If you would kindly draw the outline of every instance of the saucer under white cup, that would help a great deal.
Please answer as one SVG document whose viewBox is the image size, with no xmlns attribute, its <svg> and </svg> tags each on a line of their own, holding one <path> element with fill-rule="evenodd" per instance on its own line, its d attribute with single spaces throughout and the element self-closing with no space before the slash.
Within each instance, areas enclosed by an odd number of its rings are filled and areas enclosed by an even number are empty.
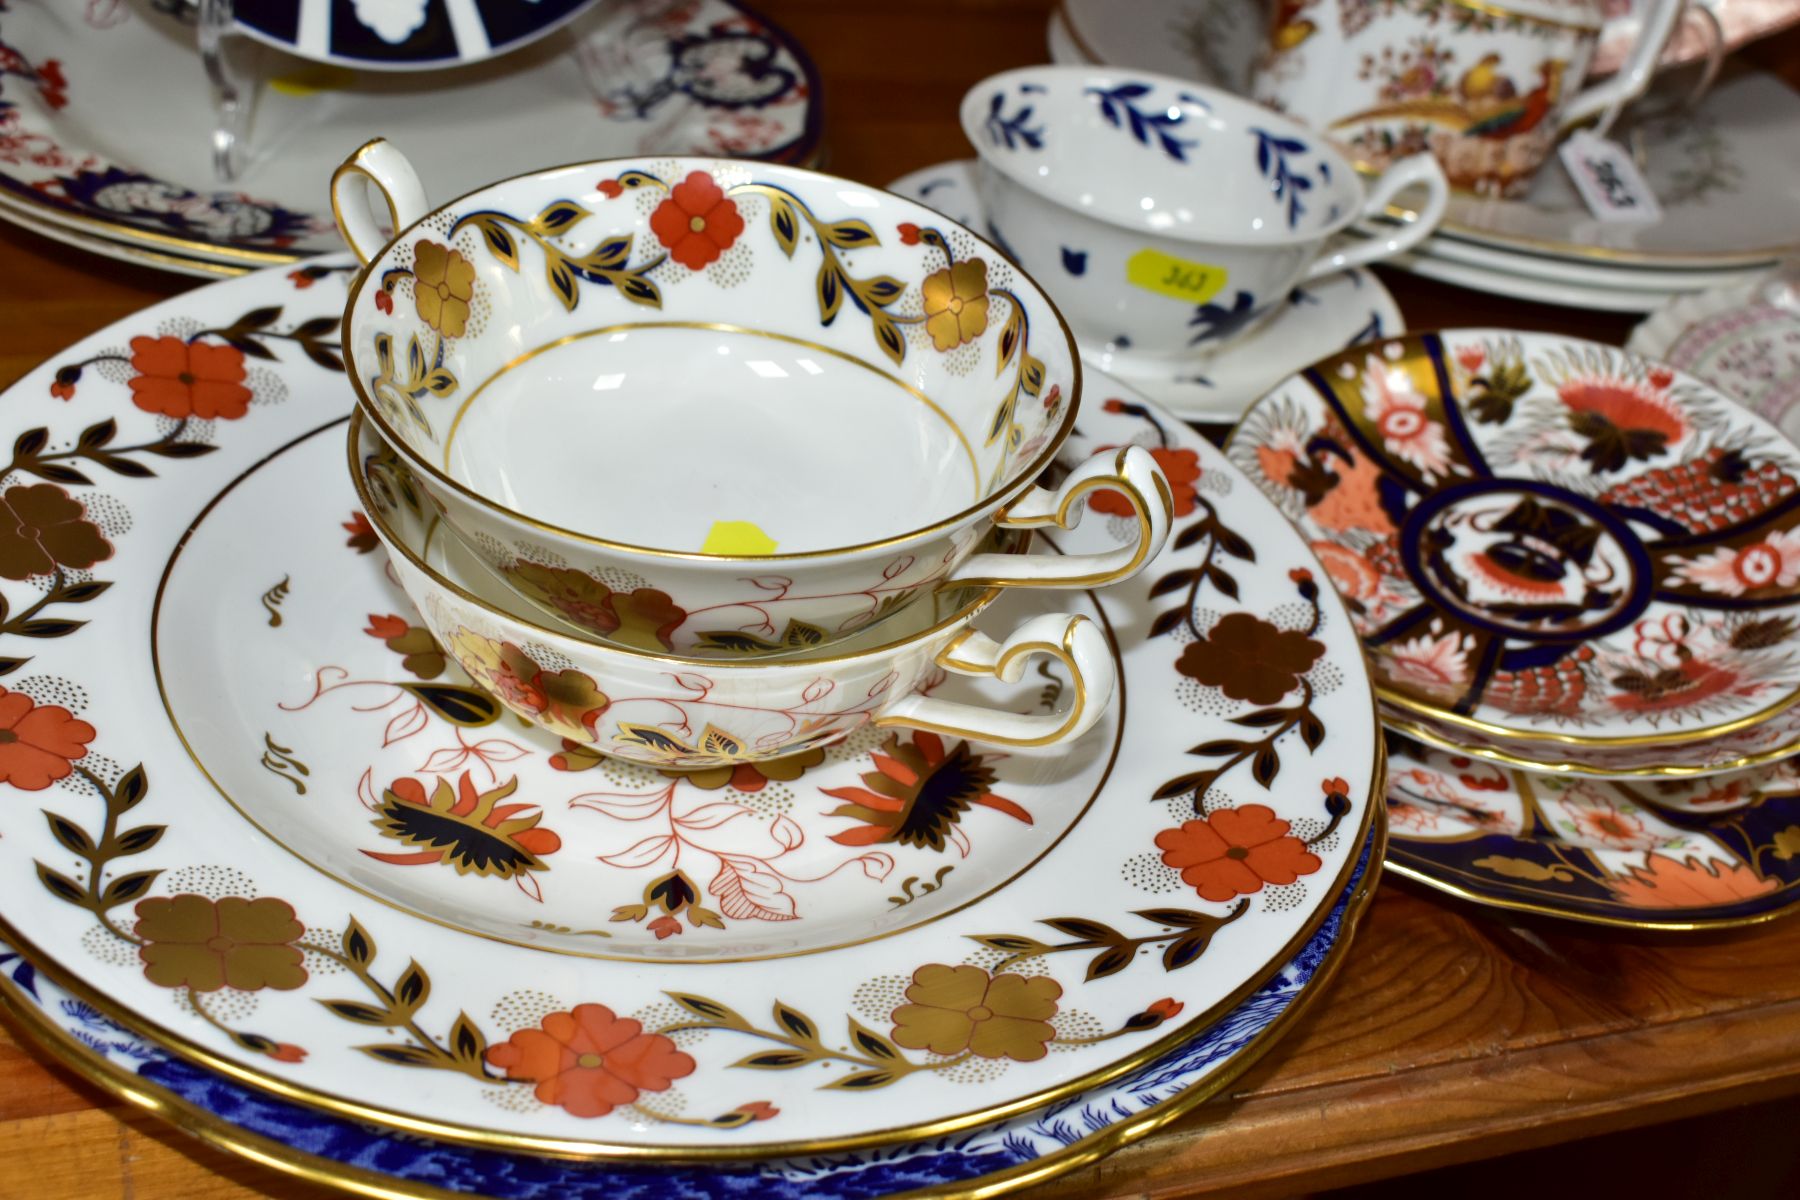
<svg viewBox="0 0 1800 1200">
<path fill-rule="evenodd" d="M 1291 290 L 1281 310 L 1242 340 L 1209 355 L 1196 354 L 1176 364 L 1140 364 L 1109 353 L 1105 347 L 1081 342 L 1082 358 L 1131 385 L 1188 420 L 1234 422 L 1252 402 L 1294 370 L 1351 345 L 1394 335 L 1406 329 L 1400 307 L 1378 277 L 1366 268 L 1351 268 Z M 887 189 L 928 205 L 958 223 L 979 230 L 985 222 L 975 182 L 975 159 L 962 159 L 926 167 L 889 182 Z"/>
</svg>

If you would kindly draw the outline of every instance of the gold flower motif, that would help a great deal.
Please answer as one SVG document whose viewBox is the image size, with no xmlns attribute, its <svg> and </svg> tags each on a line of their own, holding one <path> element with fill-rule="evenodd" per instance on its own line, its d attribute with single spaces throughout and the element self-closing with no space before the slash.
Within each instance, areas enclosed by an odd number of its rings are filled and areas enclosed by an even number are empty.
<svg viewBox="0 0 1800 1200">
<path fill-rule="evenodd" d="M 288 902 L 270 897 L 258 898 L 226 897 L 216 901 L 198 894 L 151 898 L 138 903 L 135 932 L 144 942 L 139 951 L 148 979 L 159 986 L 209 992 L 225 987 L 251 992 L 265 988 L 289 990 L 301 987 L 307 978 L 301 951 L 292 944 L 306 933 Z"/>
<path fill-rule="evenodd" d="M 926 318 L 925 327 L 938 351 L 949 351 L 982 335 L 987 325 L 989 302 L 987 290 L 987 268 L 984 260 L 976 258 L 953 264 L 927 277 L 922 283 L 922 306 Z"/>
<path fill-rule="evenodd" d="M 1050 978 L 1004 974 L 993 977 L 977 966 L 930 964 L 918 968 L 904 995 L 911 1002 L 897 1007 L 892 1014 L 894 1043 L 906 1048 L 950 1056 L 965 1050 L 979 1057 L 1034 1061 L 1045 1056 L 1047 1043 L 1056 1035 L 1050 1020 L 1056 1013 L 1062 986 Z"/>
<path fill-rule="evenodd" d="M 460 253 L 446 246 L 421 240 L 415 247 L 414 276 L 415 306 L 420 319 L 446 337 L 461 337 L 465 331 L 474 289 L 475 269 Z"/>
</svg>

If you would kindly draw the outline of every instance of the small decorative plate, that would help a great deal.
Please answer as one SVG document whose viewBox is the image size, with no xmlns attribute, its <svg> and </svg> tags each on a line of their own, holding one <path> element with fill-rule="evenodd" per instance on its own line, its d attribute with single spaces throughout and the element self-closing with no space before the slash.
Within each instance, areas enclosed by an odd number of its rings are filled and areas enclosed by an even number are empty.
<svg viewBox="0 0 1800 1200">
<path fill-rule="evenodd" d="M 435 195 L 455 195 L 498 178 L 555 163 L 657 152 L 714 154 L 788 162 L 810 162 L 818 147 L 818 77 L 792 38 L 728 0 L 613 0 L 517 55 L 450 78 L 361 72 L 292 62 L 258 94 L 241 176 L 229 189 L 214 181 L 209 154 L 215 113 L 189 30 L 147 17 L 129 4 L 0 4 L 0 218 L 21 214 L 168 253 L 252 266 L 277 264 L 341 246 L 325 196 L 332 170 L 375 129 L 403 148 Z"/>
<path fill-rule="evenodd" d="M 473 63 L 513 50 L 550 33 L 597 0 L 347 0 L 234 0 L 235 25 L 254 38 L 301 57 L 350 67 L 386 70 L 422 70 Z M 192 21 L 198 0 L 177 0 L 182 19 Z"/>
<path fill-rule="evenodd" d="M 1405 326 L 1397 303 L 1373 273 L 1357 267 L 1292 290 L 1286 312 L 1247 339 L 1214 356 L 1196 359 L 1191 371 L 1177 377 L 1114 376 L 1187 420 L 1234 422 L 1252 401 L 1298 366 L 1353 344 L 1402 332 Z M 967 227 L 981 232 L 986 226 L 974 180 L 975 159 L 946 162 L 904 176 L 887 185 L 890 190 L 929 205 Z M 1100 370 L 1116 372 L 1117 366 L 1104 355 L 1083 353 Z"/>
<path fill-rule="evenodd" d="M 1760 725 L 1800 702 L 1800 449 L 1733 401 L 1688 375 L 1603 345 L 1535 333 L 1465 330 L 1414 335 L 1335 355 L 1290 378 L 1253 407 L 1230 437 L 1226 451 L 1296 523 L 1348 600 L 1387 706 L 1507 745 L 1520 757 L 1649 752 L 1670 766 L 1724 766 L 1733 757 L 1717 739 Z"/>
<path fill-rule="evenodd" d="M 1392 737 L 1390 743 L 1388 869 L 1403 876 L 1478 903 L 1601 924 L 1647 929 L 1685 930 L 1750 924 L 1780 916 L 1800 900 L 1800 784 L 1792 767 L 1783 767 L 1744 803 L 1741 786 L 1717 785 L 1687 790 L 1683 797 L 1696 811 L 1682 814 L 1655 807 L 1659 788 L 1508 770 Z M 1704 811 L 1715 800 L 1729 811 Z"/>
<path fill-rule="evenodd" d="M 1766 273 L 1726 288 L 1719 288 L 1669 301 L 1638 326 L 1627 345 L 1633 352 L 1664 361 L 1714 385 L 1765 418 L 1791 438 L 1800 438 L 1800 287 L 1776 273 Z"/>
<path fill-rule="evenodd" d="M 346 266 L 331 262 L 233 279 L 171 299 L 63 353 L 8 391 L 16 429 L 0 495 L 19 531 L 0 543 L 5 612 L 0 618 L 0 787 L 31 795 L 0 810 L 0 935 L 89 1005 L 190 1060 L 293 1100 L 414 1133 L 516 1151 L 694 1160 L 821 1153 L 981 1126 L 1115 1080 L 1205 1029 L 1269 978 L 1316 930 L 1349 875 L 1382 788 L 1379 737 L 1356 632 L 1298 536 L 1210 446 L 1158 408 L 1119 395 L 1082 413 L 1079 453 L 1134 440 L 1150 445 L 1173 485 L 1179 530 L 1145 576 L 1101 594 L 1020 595 L 995 609 L 1084 605 L 1116 638 L 1122 688 L 1116 714 L 1054 755 L 1004 754 L 927 735 L 863 736 L 813 755 L 695 775 L 619 764 L 517 723 L 451 669 L 411 616 L 349 499 L 338 332 Z M 1070 548 L 1116 544 L 1112 496 L 1097 492 Z M 544 694 L 594 703 L 579 671 L 545 667 Z M 1015 701 L 1055 703 L 1054 671 Z"/>
<path fill-rule="evenodd" d="M 1272 1045 L 1323 990 L 1343 961 L 1380 869 L 1385 821 L 1380 814 L 1351 881 L 1311 940 L 1268 982 L 1210 1028 L 1116 1083 L 955 1137 L 805 1159 L 714 1163 L 702 1168 L 539 1158 L 430 1141 L 319 1112 L 255 1092 L 143 1040 L 57 986 L 30 962 L 0 942 L 0 1002 L 62 1061 L 102 1088 L 145 1106 L 216 1146 L 291 1173 L 373 1195 L 446 1197 L 476 1194 L 502 1200 L 737 1200 L 752 1194 L 765 1200 L 868 1200 L 918 1189 L 979 1188 L 986 1197 L 1003 1194 L 1083 1166 L 1181 1116 L 1230 1085 Z"/>
</svg>

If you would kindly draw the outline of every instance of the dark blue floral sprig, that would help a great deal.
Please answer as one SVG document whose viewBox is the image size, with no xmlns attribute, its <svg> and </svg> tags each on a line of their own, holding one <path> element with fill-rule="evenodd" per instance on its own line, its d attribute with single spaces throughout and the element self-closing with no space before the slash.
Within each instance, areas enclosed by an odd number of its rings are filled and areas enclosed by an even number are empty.
<svg viewBox="0 0 1800 1200">
<path fill-rule="evenodd" d="M 1291 230 L 1306 211 L 1301 196 L 1312 188 L 1312 181 L 1293 171 L 1288 156 L 1310 153 L 1309 146 L 1296 139 L 1279 136 L 1257 128 L 1252 128 L 1258 140 L 1257 155 L 1258 170 L 1271 184 L 1271 190 L 1277 202 L 1287 203 L 1287 223 Z M 1329 182 L 1329 166 L 1320 162 L 1319 169 L 1321 179 Z"/>
<path fill-rule="evenodd" d="M 1085 90 L 1099 102 L 1101 114 L 1112 126 L 1128 130 L 1135 139 L 1146 146 L 1155 145 L 1176 162 L 1187 162 L 1187 150 L 1199 145 L 1199 138 L 1187 139 L 1177 137 L 1170 131 L 1186 122 L 1187 114 L 1175 105 L 1159 105 L 1146 111 L 1137 105 L 1152 90 L 1148 84 L 1126 83 L 1110 88 L 1091 86 Z M 1181 101 L 1205 108 L 1203 101 L 1184 93 L 1176 97 Z"/>
<path fill-rule="evenodd" d="M 1021 144 L 1031 149 L 1041 149 L 1043 145 L 1043 127 L 1030 128 L 1027 124 L 1035 114 L 1034 106 L 1026 104 L 1010 117 L 1003 113 L 1006 99 L 1005 92 L 996 92 L 991 99 L 989 113 L 985 123 L 990 138 L 995 145 L 1004 145 L 1007 150 L 1015 150 Z"/>
</svg>

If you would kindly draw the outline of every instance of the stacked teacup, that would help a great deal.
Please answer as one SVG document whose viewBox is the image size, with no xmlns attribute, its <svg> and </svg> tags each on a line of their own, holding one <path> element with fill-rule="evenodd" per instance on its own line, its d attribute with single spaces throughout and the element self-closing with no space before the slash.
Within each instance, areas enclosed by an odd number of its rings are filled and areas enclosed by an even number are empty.
<svg viewBox="0 0 1800 1200">
<path fill-rule="evenodd" d="M 1115 687 L 1106 635 L 1085 616 L 1042 614 L 992 638 L 975 624 L 1005 587 L 1093 588 L 1131 577 L 1157 553 L 1170 527 L 1171 490 L 1143 448 L 1105 451 L 1040 487 L 1075 425 L 1081 372 L 1073 337 L 1041 288 L 977 236 L 922 206 L 859 184 L 807 171 L 723 160 L 664 158 L 579 164 L 503 181 L 435 209 L 401 153 L 380 140 L 361 148 L 333 178 L 334 211 L 365 267 L 346 306 L 343 347 L 360 406 L 350 430 L 351 475 L 399 580 L 448 654 L 513 712 L 560 736 L 618 757 L 684 769 L 774 758 L 837 740 L 866 724 L 920 728 L 1015 747 L 1053 746 L 1078 736 L 1102 716 Z M 1016 681 L 1037 657 L 1059 659 L 1072 682 L 1060 711 L 1022 713 L 929 695 L 947 671 Z M 1101 553 L 1069 556 L 1029 546 L 1033 529 L 1070 527 L 1095 491 L 1118 492 L 1135 515 L 1135 541 Z"/>
</svg>

